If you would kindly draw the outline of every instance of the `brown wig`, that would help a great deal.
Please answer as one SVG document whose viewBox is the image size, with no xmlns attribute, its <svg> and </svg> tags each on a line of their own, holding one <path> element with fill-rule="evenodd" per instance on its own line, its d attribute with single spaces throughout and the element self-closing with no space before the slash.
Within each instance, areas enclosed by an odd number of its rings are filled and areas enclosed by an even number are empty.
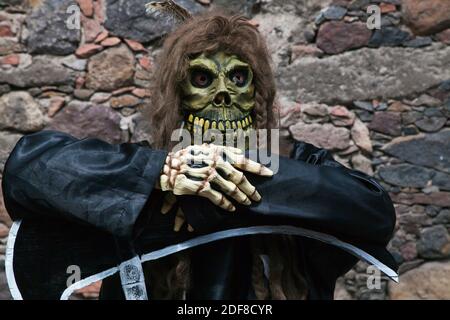
<svg viewBox="0 0 450 320">
<path fill-rule="evenodd" d="M 219 12 L 212 12 L 191 18 L 167 36 L 157 62 L 157 67 L 153 75 L 152 104 L 147 113 L 151 124 L 153 144 L 155 148 L 170 149 L 172 132 L 180 127 L 183 117 L 180 101 L 180 84 L 187 76 L 189 60 L 202 53 L 213 54 L 220 51 L 237 56 L 251 66 L 254 76 L 256 104 L 253 115 L 257 129 L 269 129 L 275 126 L 276 122 L 274 108 L 274 102 L 276 91 L 270 56 L 264 39 L 255 26 L 244 17 L 239 15 L 230 16 Z M 252 243 L 252 282 L 257 299 L 303 299 L 306 294 L 306 284 L 298 269 L 297 249 L 292 238 L 283 236 L 257 236 Z M 183 253 L 149 263 L 146 268 L 150 282 L 150 292 L 154 299 L 181 299 L 185 291 L 189 289 L 189 256 Z M 259 255 L 266 254 L 270 260 L 270 275 L 268 281 L 265 281 L 263 264 Z"/>
<path fill-rule="evenodd" d="M 157 67 L 153 75 L 152 98 L 151 109 L 147 109 L 153 130 L 152 135 L 154 147 L 167 149 L 172 145 L 170 140 L 172 132 L 180 127 L 183 117 L 180 105 L 180 82 L 186 78 L 190 59 L 202 53 L 211 54 L 220 51 L 235 55 L 249 64 L 254 74 L 254 81 L 256 96 L 256 104 L 253 115 L 256 120 L 256 128 L 270 128 L 274 126 L 275 120 L 273 108 L 276 91 L 274 77 L 272 72 L 270 56 L 264 40 L 256 27 L 249 22 L 246 18 L 240 15 L 229 16 L 218 12 L 210 12 L 188 20 L 167 36 L 157 62 Z"/>
</svg>

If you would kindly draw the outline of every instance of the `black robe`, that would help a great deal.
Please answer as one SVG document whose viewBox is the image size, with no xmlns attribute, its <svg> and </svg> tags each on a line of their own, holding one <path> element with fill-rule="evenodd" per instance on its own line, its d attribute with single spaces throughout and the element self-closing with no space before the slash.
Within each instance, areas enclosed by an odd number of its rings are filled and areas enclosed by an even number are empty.
<svg viewBox="0 0 450 320">
<path fill-rule="evenodd" d="M 177 233 L 172 231 L 175 212 L 165 215 L 159 213 L 163 196 L 162 191 L 154 189 L 167 153 L 141 144 L 112 145 L 97 139 L 77 139 L 61 132 L 42 131 L 24 137 L 18 142 L 6 163 L 2 182 L 6 208 L 12 219 L 21 222 L 20 231 L 15 237 L 14 263 L 11 264 L 22 298 L 59 298 L 66 285 L 66 266 L 72 264 L 82 265 L 82 278 L 86 278 L 117 264 L 135 254 L 141 255 L 204 235 L 216 235 L 215 241 L 192 248 L 193 288 L 187 295 L 188 299 L 244 299 L 252 297 L 250 282 L 250 264 L 247 235 L 254 233 L 272 233 L 307 232 L 297 238 L 302 264 L 298 268 L 305 275 L 309 290 L 308 299 L 332 299 L 336 279 L 350 269 L 360 258 L 391 271 L 390 277 L 395 279 L 396 262 L 385 248 L 392 236 L 395 224 L 395 212 L 389 196 L 376 180 L 358 171 L 348 169 L 337 163 L 327 151 L 303 142 L 296 143 L 290 159 L 281 156 L 279 172 L 270 178 L 247 175 L 262 196 L 262 201 L 248 207 L 237 205 L 237 213 L 230 215 L 201 197 L 181 196 L 178 200 L 189 222 L 195 229 L 194 234 L 183 230 Z M 102 298 L 122 298 L 121 289 L 117 274 L 104 281 Z M 230 230 L 238 230 L 241 234 L 233 234 Z"/>
</svg>

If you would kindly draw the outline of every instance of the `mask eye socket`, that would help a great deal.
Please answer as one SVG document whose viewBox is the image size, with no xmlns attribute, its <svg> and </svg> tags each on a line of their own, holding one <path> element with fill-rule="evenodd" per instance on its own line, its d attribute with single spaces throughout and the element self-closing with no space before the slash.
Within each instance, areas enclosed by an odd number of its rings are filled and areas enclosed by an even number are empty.
<svg viewBox="0 0 450 320">
<path fill-rule="evenodd" d="M 209 71 L 202 69 L 195 69 L 191 71 L 190 79 L 191 83 L 194 87 L 201 88 L 206 88 L 210 86 L 213 80 L 213 76 L 212 75 Z"/>
<path fill-rule="evenodd" d="M 246 68 L 236 68 L 229 73 L 229 79 L 239 87 L 243 87 L 247 84 L 249 76 L 249 70 Z"/>
</svg>

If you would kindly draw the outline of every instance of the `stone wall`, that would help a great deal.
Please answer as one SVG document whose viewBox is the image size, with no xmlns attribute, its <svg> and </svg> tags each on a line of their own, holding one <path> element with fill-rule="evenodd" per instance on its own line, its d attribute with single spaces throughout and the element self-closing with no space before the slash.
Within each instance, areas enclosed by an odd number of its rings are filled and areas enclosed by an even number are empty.
<svg viewBox="0 0 450 320">
<path fill-rule="evenodd" d="M 395 203 L 398 221 L 395 235 L 389 246 L 400 266 L 400 284 L 389 283 L 383 278 L 379 289 L 368 289 L 366 265 L 361 263 L 339 280 L 335 296 L 340 299 L 405 299 L 450 298 L 450 120 L 450 2 L 446 0 L 209 0 L 179 0 L 189 11 L 198 12 L 220 4 L 249 15 L 267 38 L 272 53 L 278 86 L 283 146 L 289 145 L 295 140 L 304 140 L 333 151 L 337 160 L 350 167 L 375 175 L 389 192 Z M 4 163 L 15 142 L 24 134 L 48 128 L 66 131 L 78 137 L 94 136 L 113 142 L 146 140 L 140 112 L 151 94 L 148 89 L 154 58 L 160 45 L 161 36 L 171 30 L 171 24 L 145 16 L 143 6 L 148 0 L 1 0 L 0 5 L 0 180 Z M 0 271 L 3 267 L 6 238 L 11 223 L 0 198 Z M 376 4 L 381 11 L 381 30 L 367 29 L 367 5 Z M 67 28 L 68 6 L 77 4 L 81 9 L 81 30 Z M 0 276 L 0 299 L 8 297 L 2 270 Z M 95 296 L 96 288 L 90 288 L 85 294 Z"/>
</svg>

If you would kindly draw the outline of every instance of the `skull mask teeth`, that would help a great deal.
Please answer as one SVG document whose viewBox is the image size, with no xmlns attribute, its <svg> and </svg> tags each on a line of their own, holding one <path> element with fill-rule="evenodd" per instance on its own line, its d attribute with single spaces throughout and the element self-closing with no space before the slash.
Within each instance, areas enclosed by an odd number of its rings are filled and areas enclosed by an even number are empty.
<svg viewBox="0 0 450 320">
<path fill-rule="evenodd" d="M 187 129 L 193 133 L 198 130 L 205 132 L 210 129 L 216 129 L 223 132 L 227 130 L 238 129 L 249 130 L 253 125 L 252 112 L 255 106 L 255 90 L 253 82 L 253 73 L 249 65 L 241 60 L 236 56 L 219 52 L 210 56 L 202 54 L 190 61 L 187 78 L 181 83 L 182 101 L 182 107 L 185 114 L 185 121 Z"/>
</svg>

